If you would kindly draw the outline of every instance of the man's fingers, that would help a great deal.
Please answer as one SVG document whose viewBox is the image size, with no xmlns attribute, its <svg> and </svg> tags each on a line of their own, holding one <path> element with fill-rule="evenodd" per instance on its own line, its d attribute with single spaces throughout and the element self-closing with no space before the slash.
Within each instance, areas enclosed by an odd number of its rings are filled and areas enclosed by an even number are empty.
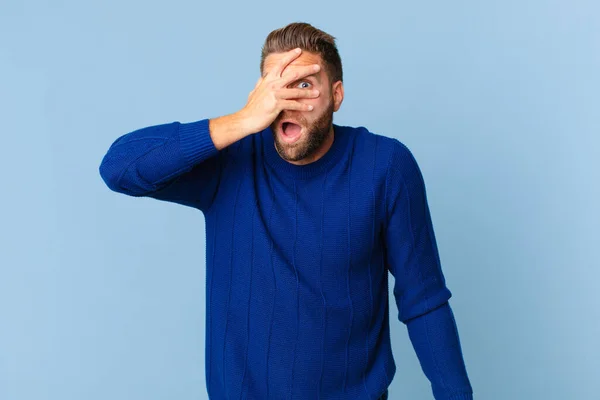
<svg viewBox="0 0 600 400">
<path fill-rule="evenodd" d="M 292 88 L 285 88 L 277 91 L 277 95 L 280 99 L 284 99 L 307 98 L 315 98 L 319 96 L 319 91 L 317 90 L 298 89 Z"/>
<path fill-rule="evenodd" d="M 319 64 L 313 64 L 307 66 L 295 67 L 282 75 L 281 79 L 281 83 L 284 87 L 293 82 L 299 79 L 304 78 L 317 72 L 321 69 Z"/>
<path fill-rule="evenodd" d="M 289 64 L 295 59 L 300 56 L 301 52 L 301 49 L 297 48 L 286 53 L 282 58 L 278 64 L 273 70 L 273 74 L 278 78 L 282 76 L 282 73 L 288 65 Z"/>
<path fill-rule="evenodd" d="M 296 101 L 292 100 L 285 100 L 281 102 L 282 108 L 282 109 L 286 110 L 307 111 L 311 111 L 313 108 L 313 106 Z"/>
</svg>

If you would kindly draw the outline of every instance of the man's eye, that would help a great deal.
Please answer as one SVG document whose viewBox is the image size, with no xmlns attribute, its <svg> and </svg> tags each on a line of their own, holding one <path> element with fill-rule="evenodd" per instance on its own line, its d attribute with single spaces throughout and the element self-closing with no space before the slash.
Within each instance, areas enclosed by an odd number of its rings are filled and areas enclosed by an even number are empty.
<svg viewBox="0 0 600 400">
<path fill-rule="evenodd" d="M 305 84 L 310 85 L 310 83 L 305 81 L 301 82 L 300 81 L 299 85 Z M 307 87 L 302 87 L 305 88 Z"/>
</svg>

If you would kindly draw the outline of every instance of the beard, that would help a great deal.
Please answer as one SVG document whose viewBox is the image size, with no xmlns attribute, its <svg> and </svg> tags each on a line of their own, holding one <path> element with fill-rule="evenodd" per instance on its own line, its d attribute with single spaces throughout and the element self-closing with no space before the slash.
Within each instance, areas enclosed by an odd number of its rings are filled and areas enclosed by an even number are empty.
<svg viewBox="0 0 600 400">
<path fill-rule="evenodd" d="M 327 108 L 320 114 L 316 120 L 310 123 L 301 115 L 296 116 L 282 112 L 271 126 L 272 131 L 275 132 L 274 137 L 275 147 L 280 156 L 287 161 L 298 161 L 311 158 L 321 147 L 328 138 L 330 133 L 333 120 L 333 112 L 334 104 L 332 98 Z M 299 123 L 303 131 L 300 135 L 304 135 L 298 141 L 290 144 L 281 141 L 279 131 L 280 121 L 287 118 L 292 118 Z"/>
</svg>

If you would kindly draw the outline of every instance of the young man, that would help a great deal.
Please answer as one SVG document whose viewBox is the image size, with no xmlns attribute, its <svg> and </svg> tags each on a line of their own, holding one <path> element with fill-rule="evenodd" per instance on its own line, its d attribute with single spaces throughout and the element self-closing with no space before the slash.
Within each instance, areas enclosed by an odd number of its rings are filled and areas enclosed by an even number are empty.
<svg viewBox="0 0 600 400">
<path fill-rule="evenodd" d="M 422 176 L 414 156 L 402 142 L 359 128 L 333 124 L 333 114 L 343 102 L 342 65 L 333 36 L 305 23 L 294 23 L 269 33 L 262 50 L 261 75 L 242 110 L 225 116 L 188 123 L 175 122 L 146 127 L 121 136 L 110 147 L 100 166 L 100 174 L 111 190 L 133 196 L 145 196 L 193 207 L 203 212 L 206 224 L 206 386 L 210 399 L 385 399 L 396 370 L 390 342 L 387 270 L 395 277 L 394 292 L 400 321 L 406 324 L 412 344 L 437 400 L 472 400 L 472 390 L 466 371 L 454 317 L 448 301 L 451 296 L 442 272 Z"/>
</svg>

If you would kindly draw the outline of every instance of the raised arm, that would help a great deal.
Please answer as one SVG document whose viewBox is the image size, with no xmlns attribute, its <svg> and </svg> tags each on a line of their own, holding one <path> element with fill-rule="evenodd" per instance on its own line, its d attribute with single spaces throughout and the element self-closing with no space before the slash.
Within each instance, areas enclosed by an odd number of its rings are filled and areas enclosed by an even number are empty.
<svg viewBox="0 0 600 400">
<path fill-rule="evenodd" d="M 390 161 L 386 184 L 386 200 L 387 224 L 385 230 L 386 264 L 395 279 L 394 294 L 398 308 L 398 319 L 407 326 L 410 339 L 424 373 L 431 383 L 435 400 L 472 400 L 472 389 L 467 375 L 454 316 L 448 302 L 452 295 L 446 285 L 441 265 L 427 199 L 424 180 L 418 165 L 410 150 L 402 143 L 398 142 Z"/>
<path fill-rule="evenodd" d="M 103 158 L 99 168 L 100 175 L 108 187 L 113 191 L 137 197 L 145 196 L 190 206 L 205 211 L 211 206 L 218 190 L 221 174 L 228 160 L 230 145 L 251 134 L 259 132 L 269 126 L 283 110 L 311 111 L 310 105 L 298 100 L 305 98 L 314 98 L 320 96 L 317 91 L 287 87 L 293 82 L 314 73 L 319 66 L 309 65 L 290 71 L 286 70 L 287 66 L 300 55 L 301 51 L 292 50 L 286 53 L 276 66 L 258 80 L 255 87 L 249 95 L 247 103 L 242 110 L 226 116 L 187 123 L 174 122 L 146 127 L 123 135 L 114 141 Z"/>
<path fill-rule="evenodd" d="M 189 123 L 176 122 L 146 127 L 123 135 L 114 141 L 103 158 L 99 168 L 100 175 L 108 187 L 116 192 L 138 197 L 151 197 L 161 200 L 169 201 L 197 208 L 204 211 L 210 207 L 220 181 L 220 174 L 226 161 L 228 148 L 224 146 L 216 147 L 215 142 L 223 142 L 221 129 L 213 129 L 212 136 L 209 118 Z"/>
</svg>

